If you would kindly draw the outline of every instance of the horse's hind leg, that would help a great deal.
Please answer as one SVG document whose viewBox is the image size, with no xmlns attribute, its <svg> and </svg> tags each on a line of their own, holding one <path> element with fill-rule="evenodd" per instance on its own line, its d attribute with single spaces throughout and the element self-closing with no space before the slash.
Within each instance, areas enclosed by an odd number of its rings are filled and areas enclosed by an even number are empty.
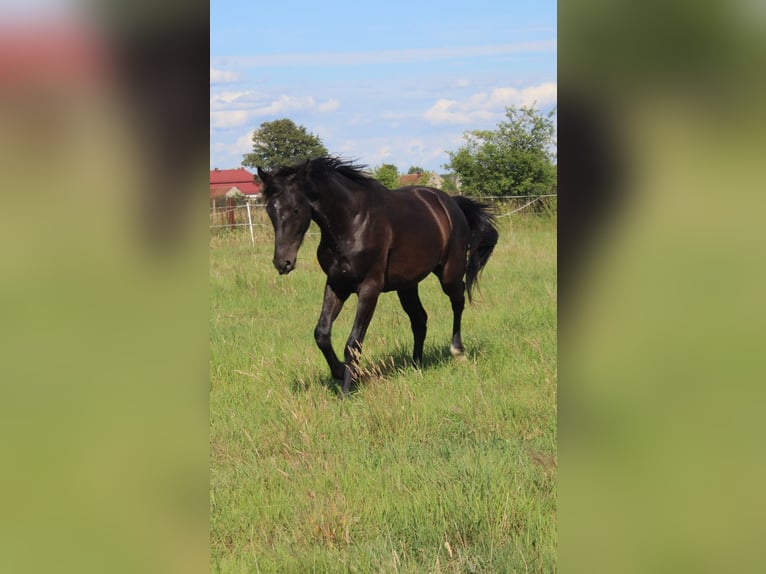
<svg viewBox="0 0 766 574">
<path fill-rule="evenodd" d="M 412 287 L 398 290 L 397 292 L 401 304 L 410 319 L 412 329 L 414 338 L 413 359 L 413 363 L 417 366 L 421 365 L 422 359 L 423 347 L 427 329 L 427 314 L 421 303 L 418 292 L 418 285 Z"/>
<path fill-rule="evenodd" d="M 461 356 L 465 353 L 461 338 L 461 323 L 462 315 L 465 305 L 465 285 L 463 278 L 465 271 L 465 253 L 464 251 L 462 257 L 453 256 L 449 259 L 443 269 L 437 275 L 440 281 L 443 292 L 450 298 L 453 312 L 453 323 L 452 338 L 450 346 L 450 351 L 453 356 Z"/>
<path fill-rule="evenodd" d="M 453 323 L 452 338 L 450 346 L 450 351 L 453 356 L 462 356 L 464 352 L 461 336 L 461 321 L 465 303 L 465 285 L 462 279 L 449 283 L 442 282 L 442 289 L 449 297 L 451 302 L 453 313 Z"/>
</svg>

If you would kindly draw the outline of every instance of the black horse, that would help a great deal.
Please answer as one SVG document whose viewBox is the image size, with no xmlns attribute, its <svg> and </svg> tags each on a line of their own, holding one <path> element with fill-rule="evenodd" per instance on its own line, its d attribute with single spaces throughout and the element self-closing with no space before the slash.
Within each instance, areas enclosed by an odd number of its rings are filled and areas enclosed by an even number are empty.
<svg viewBox="0 0 766 574">
<path fill-rule="evenodd" d="M 480 271 L 490 256 L 499 237 L 488 205 L 460 196 L 450 196 L 433 187 L 411 186 L 390 190 L 364 172 L 363 167 L 334 157 L 320 157 L 295 167 L 282 167 L 270 173 L 259 168 L 257 172 L 264 185 L 266 209 L 275 230 L 275 252 L 273 263 L 281 275 L 295 269 L 297 252 L 313 218 L 322 233 L 317 255 L 319 263 L 327 277 L 321 314 L 314 333 L 317 344 L 327 360 L 333 377 L 343 380 L 343 392 L 347 394 L 358 379 L 358 362 L 363 340 L 381 292 L 396 291 L 402 306 L 410 318 L 414 339 L 413 362 L 421 363 L 427 318 L 418 294 L 418 283 L 432 272 L 439 278 L 443 290 L 450 298 L 454 315 L 450 350 L 453 355 L 464 354 L 460 330 L 466 290 L 470 299 Z M 331 344 L 331 327 L 351 293 L 358 293 L 358 305 L 353 327 L 345 347 L 343 363 L 338 358 Z"/>
</svg>

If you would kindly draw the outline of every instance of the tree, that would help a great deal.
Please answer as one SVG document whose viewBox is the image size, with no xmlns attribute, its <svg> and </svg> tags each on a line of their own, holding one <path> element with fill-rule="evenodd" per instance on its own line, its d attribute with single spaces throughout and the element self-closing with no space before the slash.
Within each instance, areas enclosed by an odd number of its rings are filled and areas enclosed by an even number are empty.
<svg viewBox="0 0 766 574">
<path fill-rule="evenodd" d="M 383 164 L 375 168 L 373 168 L 372 176 L 389 189 L 394 189 L 399 187 L 399 182 L 400 176 L 398 168 L 392 164 Z"/>
<path fill-rule="evenodd" d="M 456 174 L 452 173 L 445 173 L 440 176 L 442 181 L 441 185 L 441 189 L 447 193 L 452 194 L 457 194 L 459 190 Z"/>
<path fill-rule="evenodd" d="M 252 167 L 260 167 L 268 171 L 284 166 L 294 165 L 303 161 L 329 154 L 319 137 L 311 133 L 303 126 L 298 126 L 291 120 L 286 118 L 263 123 L 252 134 L 253 152 L 245 155 L 241 165 Z"/>
<path fill-rule="evenodd" d="M 507 195 L 540 195 L 548 193 L 555 188 L 556 182 L 555 156 L 552 150 L 555 140 L 554 110 L 543 117 L 534 107 L 511 107 L 506 108 L 507 121 L 500 123 L 496 131 L 476 130 L 464 133 L 466 144 L 455 152 L 448 152 L 450 163 L 444 166 L 453 170 L 460 181 L 461 191 L 468 195 L 502 196 Z"/>
</svg>

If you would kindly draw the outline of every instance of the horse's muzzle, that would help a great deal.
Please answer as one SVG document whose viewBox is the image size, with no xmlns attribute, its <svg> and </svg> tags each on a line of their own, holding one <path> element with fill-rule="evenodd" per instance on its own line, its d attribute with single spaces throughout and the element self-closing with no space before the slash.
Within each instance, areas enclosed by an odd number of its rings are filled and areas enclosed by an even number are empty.
<svg viewBox="0 0 766 574">
<path fill-rule="evenodd" d="M 275 267 L 278 271 L 280 275 L 284 275 L 290 273 L 295 267 L 295 262 L 290 260 L 276 260 L 276 258 L 273 262 Z"/>
</svg>

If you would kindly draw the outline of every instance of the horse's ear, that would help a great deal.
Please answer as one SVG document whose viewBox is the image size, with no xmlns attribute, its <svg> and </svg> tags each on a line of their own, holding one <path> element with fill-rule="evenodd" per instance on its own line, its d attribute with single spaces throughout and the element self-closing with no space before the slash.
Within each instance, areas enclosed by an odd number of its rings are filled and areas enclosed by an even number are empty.
<svg viewBox="0 0 766 574">
<path fill-rule="evenodd" d="M 263 183 L 264 185 L 268 186 L 271 180 L 271 174 L 260 167 L 257 167 L 257 174 L 260 179 Z"/>
</svg>

